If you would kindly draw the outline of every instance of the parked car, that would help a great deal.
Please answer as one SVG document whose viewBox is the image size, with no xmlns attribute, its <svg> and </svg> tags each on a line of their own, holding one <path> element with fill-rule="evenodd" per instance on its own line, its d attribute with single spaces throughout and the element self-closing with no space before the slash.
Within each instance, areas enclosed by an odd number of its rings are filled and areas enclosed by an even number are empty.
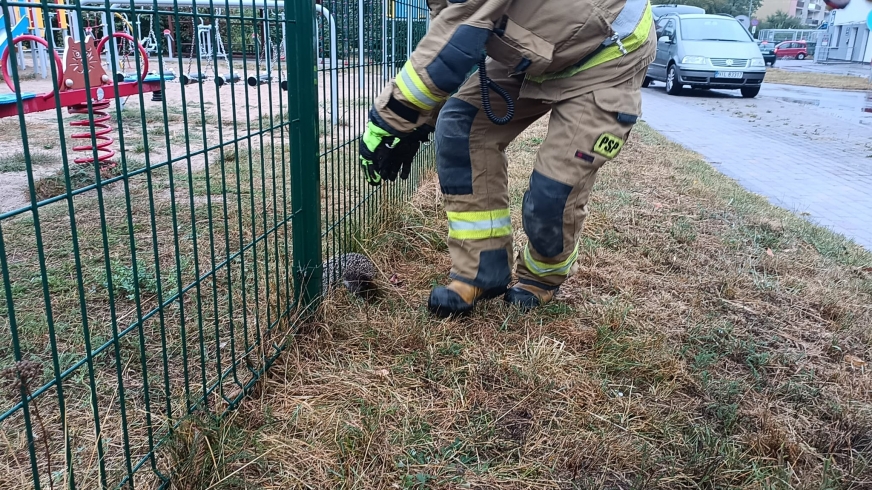
<svg viewBox="0 0 872 490">
<path fill-rule="evenodd" d="M 803 40 L 798 41 L 786 41 L 779 44 L 775 47 L 775 56 L 778 58 L 795 58 L 799 60 L 805 59 L 808 55 L 807 43 Z"/>
<path fill-rule="evenodd" d="M 774 44 L 764 40 L 762 41 L 757 41 L 758 46 L 766 64 L 774 66 L 776 61 L 775 46 Z"/>
<path fill-rule="evenodd" d="M 653 17 L 655 21 L 661 17 L 670 13 L 683 14 L 688 14 L 692 13 L 705 14 L 705 10 L 703 8 L 694 6 L 673 4 L 661 4 L 659 5 L 652 5 L 652 11 Z"/>
<path fill-rule="evenodd" d="M 695 88 L 708 89 L 739 89 L 743 97 L 755 97 L 759 92 L 766 73 L 765 61 L 755 41 L 744 27 L 734 17 L 719 15 L 695 14 L 669 14 L 660 18 L 656 23 L 658 41 L 655 60 L 649 65 L 643 86 L 647 87 L 652 80 L 665 81 L 667 94 L 679 95 L 685 85 Z"/>
</svg>

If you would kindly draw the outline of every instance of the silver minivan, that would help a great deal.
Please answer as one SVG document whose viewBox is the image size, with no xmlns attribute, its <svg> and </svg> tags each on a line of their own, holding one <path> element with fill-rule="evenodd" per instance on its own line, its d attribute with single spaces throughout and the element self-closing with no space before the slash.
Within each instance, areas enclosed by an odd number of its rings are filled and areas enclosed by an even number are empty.
<svg viewBox="0 0 872 490">
<path fill-rule="evenodd" d="M 705 89 L 739 89 L 743 97 L 753 98 L 759 93 L 766 71 L 765 62 L 758 46 L 748 31 L 735 18 L 723 15 L 695 14 L 669 14 L 659 18 L 656 23 L 658 41 L 655 60 L 649 65 L 643 86 L 647 87 L 652 80 L 665 82 L 667 94 L 674 95 L 680 94 L 684 86 Z"/>
</svg>

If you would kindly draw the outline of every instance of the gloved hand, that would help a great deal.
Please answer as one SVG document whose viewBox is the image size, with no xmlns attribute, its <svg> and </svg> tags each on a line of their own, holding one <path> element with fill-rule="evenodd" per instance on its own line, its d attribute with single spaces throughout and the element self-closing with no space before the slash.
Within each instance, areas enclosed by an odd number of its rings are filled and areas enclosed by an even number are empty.
<svg viewBox="0 0 872 490">
<path fill-rule="evenodd" d="M 359 145 L 360 163 L 367 181 L 372 185 L 376 186 L 381 185 L 382 179 L 380 171 L 384 166 L 394 147 L 398 143 L 399 139 L 370 121 L 368 121 Z"/>
<path fill-rule="evenodd" d="M 379 171 L 383 179 L 393 182 L 398 176 L 405 181 L 410 175 L 412 161 L 420 148 L 421 144 L 429 141 L 429 135 L 434 131 L 431 126 L 425 125 L 415 129 L 415 130 L 407 136 L 403 136 L 399 140 L 393 147 L 389 156 L 385 161 L 383 166 Z"/>
<path fill-rule="evenodd" d="M 381 185 L 382 180 L 395 181 L 398 175 L 401 179 L 407 179 L 411 170 L 411 162 L 418 151 L 421 143 L 429 140 L 429 135 L 434 129 L 430 126 L 425 125 L 402 137 L 396 137 L 369 121 L 365 132 L 361 139 L 360 146 L 360 161 L 367 181 L 372 185 L 376 186 Z"/>
</svg>

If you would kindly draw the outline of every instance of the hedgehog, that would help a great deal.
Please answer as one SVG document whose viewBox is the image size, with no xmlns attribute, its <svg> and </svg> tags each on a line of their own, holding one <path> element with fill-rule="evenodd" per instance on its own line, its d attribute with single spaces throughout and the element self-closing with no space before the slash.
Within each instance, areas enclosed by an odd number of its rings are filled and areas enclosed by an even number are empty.
<svg viewBox="0 0 872 490">
<path fill-rule="evenodd" d="M 322 281 L 323 289 L 327 291 L 335 287 L 340 279 L 346 288 L 355 295 L 362 298 L 368 297 L 376 291 L 376 281 L 378 270 L 370 259 L 361 253 L 345 253 L 331 258 L 323 263 Z"/>
</svg>

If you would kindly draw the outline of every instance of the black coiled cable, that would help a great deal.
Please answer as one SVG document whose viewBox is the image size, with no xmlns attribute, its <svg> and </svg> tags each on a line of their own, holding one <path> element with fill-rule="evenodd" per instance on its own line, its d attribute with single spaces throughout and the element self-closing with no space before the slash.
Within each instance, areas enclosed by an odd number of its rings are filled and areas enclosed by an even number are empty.
<svg viewBox="0 0 872 490">
<path fill-rule="evenodd" d="M 497 125 L 504 125 L 510 122 L 513 118 L 515 109 L 513 100 L 508 92 L 488 77 L 486 71 L 486 56 L 483 56 L 478 63 L 482 104 L 485 113 L 491 122 Z M 489 90 L 493 90 L 506 102 L 507 108 L 506 114 L 502 117 L 497 117 L 494 113 L 491 104 Z"/>
</svg>

